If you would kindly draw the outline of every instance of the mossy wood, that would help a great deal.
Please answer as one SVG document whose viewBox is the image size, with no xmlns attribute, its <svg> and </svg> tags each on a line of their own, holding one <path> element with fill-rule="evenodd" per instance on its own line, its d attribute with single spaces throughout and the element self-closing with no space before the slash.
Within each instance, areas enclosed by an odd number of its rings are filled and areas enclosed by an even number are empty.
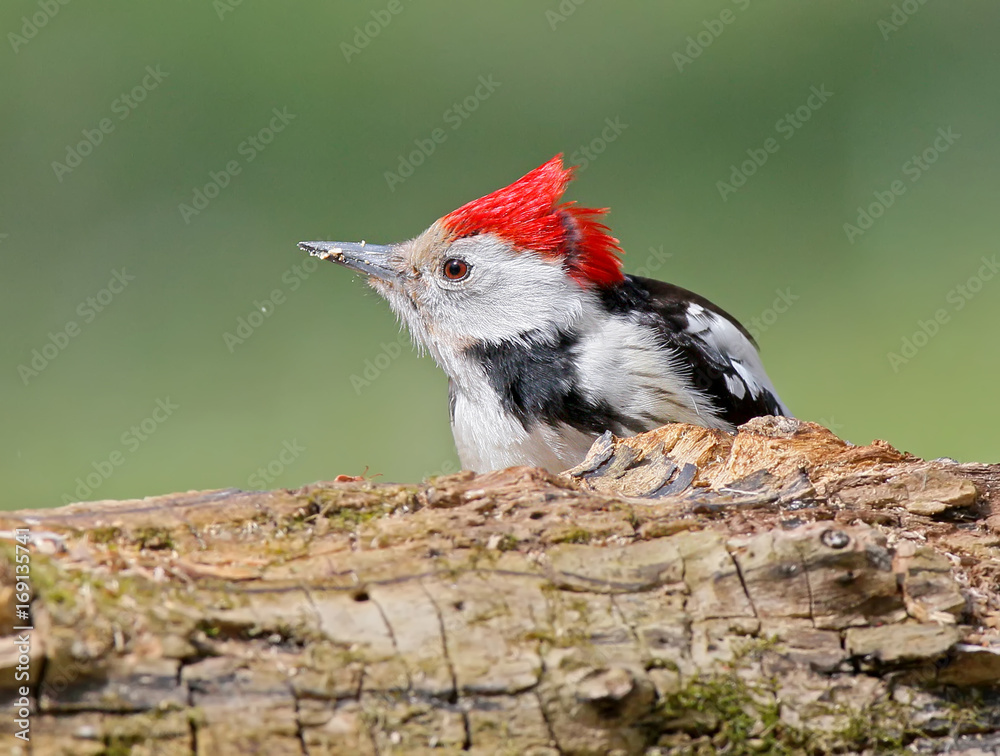
<svg viewBox="0 0 1000 756">
<path fill-rule="evenodd" d="M 273 492 L 213 491 L 4 514 L 0 529 L 31 528 L 33 612 L 30 746 L 13 737 L 15 635 L 1 639 L 4 753 L 92 755 L 143 754 L 537 754 L 810 753 L 998 753 L 1000 739 L 1000 466 L 919 460 L 881 442 L 854 447 L 814 424 L 770 418 L 753 420 L 734 435 L 678 424 L 632 439 L 602 438 L 584 464 L 563 476 L 523 467 L 484 475 L 462 473 L 408 486 L 350 479 Z M 13 542 L 6 540 L 0 560 L 0 628 L 14 625 Z"/>
</svg>

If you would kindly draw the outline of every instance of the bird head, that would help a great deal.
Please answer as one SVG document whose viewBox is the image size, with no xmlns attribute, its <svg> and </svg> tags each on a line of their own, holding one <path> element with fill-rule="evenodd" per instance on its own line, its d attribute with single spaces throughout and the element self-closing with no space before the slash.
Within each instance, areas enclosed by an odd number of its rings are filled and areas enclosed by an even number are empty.
<svg viewBox="0 0 1000 756">
<path fill-rule="evenodd" d="M 459 350 L 477 342 L 498 343 L 538 329 L 555 330 L 578 319 L 585 299 L 596 289 L 623 281 L 618 243 L 600 219 L 607 209 L 587 209 L 560 200 L 573 173 L 558 155 L 515 182 L 448 213 L 412 240 L 386 245 L 334 242 L 302 242 L 299 248 L 367 275 L 371 286 L 383 296 L 408 327 L 416 340 L 439 357 L 442 346 Z"/>
</svg>

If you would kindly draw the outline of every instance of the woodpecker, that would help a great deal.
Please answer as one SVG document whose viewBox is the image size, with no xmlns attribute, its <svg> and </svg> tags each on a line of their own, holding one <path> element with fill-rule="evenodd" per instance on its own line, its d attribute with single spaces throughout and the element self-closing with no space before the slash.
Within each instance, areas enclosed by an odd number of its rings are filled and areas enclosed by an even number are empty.
<svg viewBox="0 0 1000 756">
<path fill-rule="evenodd" d="M 509 185 L 448 213 L 412 240 L 384 246 L 366 243 L 301 242 L 301 250 L 363 273 L 404 323 L 418 346 L 427 350 L 448 376 L 451 426 L 462 466 L 482 472 L 518 465 L 538 466 L 557 473 L 580 463 L 596 438 L 608 430 L 619 436 L 635 435 L 675 421 L 730 431 L 757 415 L 790 415 L 766 373 L 751 335 L 735 318 L 705 298 L 673 284 L 623 273 L 619 244 L 601 220 L 607 209 L 584 208 L 561 200 L 574 169 L 564 167 L 561 153 Z"/>
</svg>

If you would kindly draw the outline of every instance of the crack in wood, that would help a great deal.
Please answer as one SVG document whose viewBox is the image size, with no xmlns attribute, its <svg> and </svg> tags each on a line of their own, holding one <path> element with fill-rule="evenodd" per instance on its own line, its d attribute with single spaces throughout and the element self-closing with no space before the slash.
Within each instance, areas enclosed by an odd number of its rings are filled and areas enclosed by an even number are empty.
<svg viewBox="0 0 1000 756">
<path fill-rule="evenodd" d="M 820 740 L 854 726 L 855 741 L 817 740 L 813 752 L 871 752 L 881 742 L 858 723 L 897 730 L 924 753 L 940 748 L 942 726 L 972 748 L 969 730 L 1000 731 L 990 698 L 965 695 L 963 686 L 1000 684 L 1000 604 L 992 555 L 1000 545 L 1000 468 L 922 462 L 881 444 L 853 448 L 814 425 L 764 420 L 743 425 L 736 436 L 691 426 L 669 426 L 633 439 L 606 439 L 615 474 L 570 480 L 524 468 L 477 476 L 467 473 L 434 481 L 436 507 L 392 509 L 428 487 L 327 483 L 294 492 L 213 492 L 115 504 L 76 505 L 69 512 L 0 514 L 0 531 L 24 526 L 26 517 L 52 528 L 65 548 L 36 554 L 37 599 L 48 620 L 37 632 L 43 652 L 31 698 L 37 711 L 48 701 L 33 735 L 35 756 L 65 752 L 126 742 L 198 752 L 252 740 L 277 753 L 320 753 L 328 736 L 335 752 L 386 753 L 433 742 L 445 748 L 521 752 L 545 742 L 562 752 L 641 754 L 649 746 L 694 751 L 725 747 L 726 718 L 753 717 L 758 703 L 749 698 L 711 724 L 690 719 L 718 704 L 711 692 L 732 679 L 732 649 L 755 634 L 770 666 L 740 669 L 747 685 L 781 684 L 781 721 L 767 738 L 789 726 Z M 624 462 L 659 456 L 697 468 L 690 489 L 675 499 L 638 499 L 655 478 Z M 86 657 L 86 679 L 62 693 L 53 690 L 74 660 Z M 666 719 L 673 684 L 691 708 Z M 306 499 L 325 504 L 326 517 L 301 517 Z M 163 731 L 150 726 L 152 716 L 177 718 Z M 627 733 L 642 721 L 643 743 Z M 844 537 L 822 540 L 831 527 Z M 912 557 L 897 549 L 918 543 Z"/>
<path fill-rule="evenodd" d="M 754 603 L 754 600 L 749 591 L 739 560 L 734 552 L 727 548 L 726 552 L 729 556 L 732 562 L 746 598 L 754 617 L 760 619 Z"/>
<path fill-rule="evenodd" d="M 384 609 L 376 598 L 370 595 L 368 599 L 377 610 L 381 617 L 386 629 L 395 653 L 396 658 L 400 660 L 406 677 L 407 685 L 407 689 L 412 692 L 413 690 L 413 682 L 408 665 L 405 664 L 396 636 L 391 623 Z"/>
<path fill-rule="evenodd" d="M 420 586 L 425 596 L 426 596 L 434 610 L 437 618 L 441 642 L 441 649 L 450 677 L 452 689 L 450 694 L 447 698 L 448 702 L 454 704 L 458 702 L 459 696 L 458 683 L 454 665 L 451 658 L 448 646 L 446 630 L 441 608 L 423 581 L 421 581 Z"/>
</svg>

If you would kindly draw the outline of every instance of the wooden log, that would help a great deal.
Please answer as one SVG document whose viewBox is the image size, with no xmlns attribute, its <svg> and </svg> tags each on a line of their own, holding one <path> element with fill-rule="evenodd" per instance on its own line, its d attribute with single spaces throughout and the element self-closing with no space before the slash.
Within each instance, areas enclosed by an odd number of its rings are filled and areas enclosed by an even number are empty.
<svg viewBox="0 0 1000 756">
<path fill-rule="evenodd" d="M 0 718 L 5 754 L 61 754 L 536 754 L 827 753 L 998 753 L 1000 742 L 1000 466 L 920 460 L 881 442 L 855 447 L 812 423 L 770 417 L 749 422 L 735 435 L 677 424 L 632 439 L 601 438 L 583 464 L 561 476 L 523 467 L 482 475 L 465 472 L 407 486 L 344 478 L 295 490 L 190 492 L 132 501 L 80 503 L 57 509 L 5 513 L 0 520 L 0 629 L 17 626 L 17 534 L 30 533 L 30 743 L 18 737 L 15 713 Z M 17 712 L 19 634 L 0 637 L 4 712 Z"/>
</svg>

